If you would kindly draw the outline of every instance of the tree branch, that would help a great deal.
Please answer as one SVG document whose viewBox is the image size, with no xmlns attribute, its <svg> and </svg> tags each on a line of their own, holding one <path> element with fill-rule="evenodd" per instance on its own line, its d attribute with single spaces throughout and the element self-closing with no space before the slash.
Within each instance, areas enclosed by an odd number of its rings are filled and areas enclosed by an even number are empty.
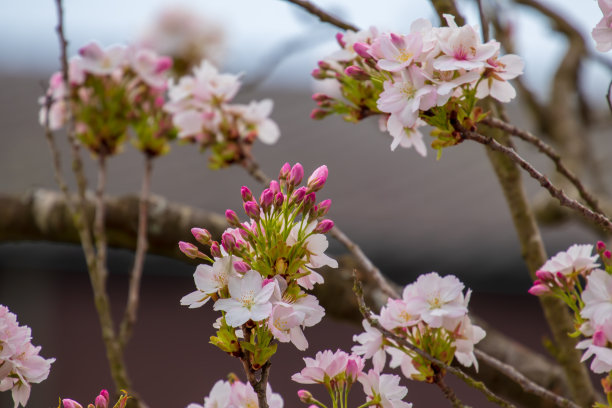
<svg viewBox="0 0 612 408">
<path fill-rule="evenodd" d="M 345 22 L 340 19 L 333 16 L 313 4 L 309 1 L 305 0 L 284 0 L 290 3 L 294 4 L 300 7 L 309 13 L 319 18 L 323 22 L 328 23 L 337 27 L 341 29 L 346 30 L 359 31 L 359 29 L 355 26 Z"/>
</svg>

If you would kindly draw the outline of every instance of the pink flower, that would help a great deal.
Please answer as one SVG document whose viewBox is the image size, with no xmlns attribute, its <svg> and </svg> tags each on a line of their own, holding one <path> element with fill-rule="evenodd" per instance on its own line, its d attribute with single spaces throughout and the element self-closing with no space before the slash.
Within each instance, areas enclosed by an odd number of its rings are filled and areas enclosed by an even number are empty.
<svg viewBox="0 0 612 408">
<path fill-rule="evenodd" d="M 456 348 L 455 353 L 455 358 L 464 366 L 469 367 L 473 364 L 477 372 L 478 370 L 478 363 L 474 354 L 474 346 L 485 337 L 486 333 L 481 327 L 472 324 L 470 318 L 466 315 L 460 323 L 458 327 L 454 332 L 456 338 L 453 344 Z"/>
<path fill-rule="evenodd" d="M 365 331 L 366 332 L 353 336 L 353 341 L 360 343 L 359 345 L 354 345 L 352 348 L 352 353 L 359 355 L 363 355 L 366 359 L 371 358 L 375 370 L 379 372 L 384 368 L 386 360 L 386 355 L 383 343 L 383 338 L 382 333 L 375 328 L 372 327 L 367 320 L 363 320 L 362 325 Z"/>
<path fill-rule="evenodd" d="M 443 71 L 450 71 L 462 69 L 469 70 L 483 68 L 485 65 L 485 61 L 495 55 L 499 51 L 500 44 L 495 41 L 490 41 L 485 44 L 480 43 L 479 35 L 473 27 L 466 25 L 462 27 L 448 27 L 447 38 L 440 38 L 439 47 L 444 55 L 440 56 L 435 59 L 433 64 L 434 68 Z"/>
<path fill-rule="evenodd" d="M 598 0 L 598 3 L 603 15 L 602 19 L 597 24 L 591 33 L 593 38 L 596 42 L 596 49 L 602 52 L 606 52 L 612 49 L 612 0 Z"/>
<path fill-rule="evenodd" d="M 595 268 L 600 265 L 594 262 L 597 258 L 597 255 L 592 255 L 593 245 L 580 245 L 574 244 L 566 251 L 561 251 L 547 261 L 539 270 L 549 272 L 556 274 L 558 271 L 564 275 L 568 275 L 575 272 L 579 273 L 586 272 L 591 269 Z"/>
<path fill-rule="evenodd" d="M 377 51 L 379 59 L 377 65 L 379 68 L 387 71 L 396 72 L 408 67 L 414 60 L 420 56 L 423 45 L 420 33 L 412 33 L 405 36 L 397 35 L 392 33 L 388 36 L 382 36 L 378 37 L 373 46 Z"/>
<path fill-rule="evenodd" d="M 119 45 L 110 46 L 103 50 L 97 42 L 92 42 L 78 50 L 82 58 L 80 64 L 80 68 L 84 71 L 96 75 L 109 75 L 115 72 L 122 65 L 126 62 L 127 50 L 125 46 Z"/>
<path fill-rule="evenodd" d="M 275 338 L 282 342 L 287 342 L 291 341 L 296 347 L 297 349 L 302 351 L 307 349 L 308 343 L 304 335 L 300 326 L 304 319 L 305 315 L 301 312 L 297 311 L 290 305 L 279 303 L 273 307 L 271 315 L 268 321 L 268 327 Z"/>
<path fill-rule="evenodd" d="M 411 126 L 403 124 L 398 114 L 391 114 L 386 123 L 386 128 L 393 139 L 390 147 L 393 152 L 399 145 L 403 148 L 408 148 L 413 147 L 422 157 L 426 157 L 427 153 L 426 147 L 422 137 L 424 137 L 419 128 L 425 125 L 425 122 L 417 118 Z"/>
<path fill-rule="evenodd" d="M 582 299 L 584 303 L 584 307 L 581 312 L 582 317 L 590 320 L 593 327 L 605 324 L 612 316 L 612 276 L 603 270 L 596 269 L 587 276 L 587 282 L 586 287 L 582 294 Z"/>
<path fill-rule="evenodd" d="M 411 315 L 408 311 L 406 303 L 401 299 L 389 299 L 386 305 L 381 308 L 379 322 L 386 330 L 393 330 L 397 328 L 406 328 L 414 325 L 420 321 L 420 317 L 417 315 Z"/>
<path fill-rule="evenodd" d="M 235 276 L 236 272 L 234 266 L 234 262 L 240 261 L 240 258 L 233 256 L 228 256 L 216 259 L 212 266 L 204 264 L 198 265 L 194 274 L 194 279 L 197 290 L 185 296 L 180 300 L 181 304 L 190 308 L 197 308 L 207 303 L 211 295 L 226 287 L 230 276 Z"/>
<path fill-rule="evenodd" d="M 172 64 L 172 59 L 165 56 L 160 56 L 155 52 L 149 49 L 140 48 L 136 50 L 131 50 L 131 66 L 139 77 L 147 84 L 153 88 L 160 89 L 165 89 L 167 85 L 167 70 L 171 68 Z"/>
<path fill-rule="evenodd" d="M 228 408 L 243 408 L 259 407 L 257 394 L 249 383 L 243 383 L 239 381 L 235 381 L 231 386 L 230 400 L 229 403 Z M 273 393 L 270 385 L 268 383 L 266 393 L 266 397 L 269 407 L 270 408 L 283 408 L 284 403 L 282 398 L 278 393 Z M 208 404 L 205 408 L 209 408 Z M 212 404 L 210 407 L 213 408 Z"/>
<path fill-rule="evenodd" d="M 318 383 L 323 384 L 337 376 L 344 373 L 349 358 L 348 354 L 338 349 L 334 354 L 330 349 L 317 353 L 314 359 L 306 357 L 304 360 L 306 367 L 291 377 L 293 381 L 304 384 L 313 384 Z"/>
<path fill-rule="evenodd" d="M 477 89 L 476 97 L 482 99 L 489 95 L 501 102 L 508 102 L 516 96 L 516 92 L 512 86 L 507 81 L 513 79 L 523 73 L 524 64 L 522 60 L 519 56 L 513 54 L 509 54 L 498 58 L 494 58 L 487 60 L 487 68 L 484 79 L 480 83 Z"/>
<path fill-rule="evenodd" d="M 225 318 L 228 325 L 232 327 L 238 327 L 249 320 L 260 321 L 269 317 L 272 311 L 272 305 L 269 301 L 276 285 L 273 281 L 263 285 L 263 279 L 259 272 L 251 270 L 245 273 L 243 277 L 230 276 L 228 285 L 231 298 L 227 299 L 218 299 L 214 306 L 214 310 L 218 311 L 221 310 L 226 312 Z"/>
<path fill-rule="evenodd" d="M 407 388 L 399 385 L 400 377 L 396 375 L 380 374 L 375 370 L 371 369 L 366 375 L 362 375 L 359 379 L 363 386 L 364 392 L 367 396 L 367 401 L 376 401 L 375 405 L 384 408 L 411 408 L 413 404 L 404 402 L 402 400 L 408 392 Z"/>
</svg>

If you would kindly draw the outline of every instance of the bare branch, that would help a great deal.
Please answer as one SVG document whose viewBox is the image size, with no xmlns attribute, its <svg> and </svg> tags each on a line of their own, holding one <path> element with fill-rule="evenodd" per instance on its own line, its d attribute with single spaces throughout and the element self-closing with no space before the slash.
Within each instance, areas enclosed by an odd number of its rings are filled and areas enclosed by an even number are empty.
<svg viewBox="0 0 612 408">
<path fill-rule="evenodd" d="M 333 25 L 341 29 L 345 30 L 360 31 L 357 27 L 351 24 L 345 22 L 340 19 L 329 14 L 307 0 L 284 0 L 290 3 L 294 4 L 300 7 L 309 13 L 317 17 L 322 21 Z"/>
<path fill-rule="evenodd" d="M 597 224 L 606 231 L 612 232 L 612 222 L 604 215 L 593 211 L 568 196 L 560 189 L 553 185 L 549 179 L 543 175 L 530 164 L 517 154 L 515 150 L 502 145 L 492 138 L 484 136 L 478 133 L 465 130 L 460 133 L 465 139 L 472 140 L 487 146 L 493 150 L 500 152 L 508 157 L 522 168 L 544 188 L 550 193 L 550 195 L 557 199 L 561 205 L 567 207 L 576 211 Z"/>
<path fill-rule="evenodd" d="M 568 169 L 563 163 L 561 157 L 555 152 L 553 148 L 529 132 L 516 127 L 498 119 L 492 118 L 485 118 L 482 122 L 490 126 L 500 129 L 525 141 L 533 145 L 552 160 L 555 164 L 557 171 L 568 179 L 576 188 L 580 195 L 593 211 L 602 214 L 606 214 L 599 206 L 595 197 L 587 191 L 582 183 L 575 174 Z"/>
</svg>

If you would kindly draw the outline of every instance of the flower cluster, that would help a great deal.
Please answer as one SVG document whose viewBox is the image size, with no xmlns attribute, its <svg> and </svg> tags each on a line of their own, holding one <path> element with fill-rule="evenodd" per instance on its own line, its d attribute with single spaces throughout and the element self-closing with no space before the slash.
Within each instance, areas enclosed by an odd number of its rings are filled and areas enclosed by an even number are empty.
<svg viewBox="0 0 612 408">
<path fill-rule="evenodd" d="M 586 349 L 581 360 L 585 361 L 594 355 L 590 368 L 596 373 L 609 373 L 608 378 L 603 381 L 605 392 L 612 397 L 612 254 L 601 240 L 596 248 L 604 269 L 599 269 L 600 265 L 596 261 L 598 256 L 592 254 L 594 245 L 573 245 L 566 251 L 560 252 L 547 261 L 536 273 L 537 279 L 529 292 L 535 295 L 549 294 L 560 298 L 571 308 L 574 313 L 576 331 L 573 336 L 584 335 L 585 339 L 578 343 L 577 348 Z"/>
<path fill-rule="evenodd" d="M 521 74 L 523 69 L 523 63 L 519 56 L 509 54 L 499 57 L 500 44 L 493 40 L 482 44 L 477 29 L 468 25 L 458 27 L 452 15 L 445 15 L 447 27 L 433 27 L 428 20 L 420 19 L 412 23 L 410 34 L 382 33 L 373 28 L 355 33 L 350 31 L 336 36 L 342 50 L 321 61 L 313 73 L 314 78 L 334 81 L 344 98 L 335 98 L 319 92 L 312 97 L 320 105 L 310 116 L 318 119 L 333 113 L 342 114 L 348 121 L 357 121 L 374 114 L 382 114 L 381 128 L 386 130 L 393 136 L 392 151 L 399 145 L 407 148 L 412 147 L 423 156 L 427 154 L 420 127 L 428 123 L 437 129 L 431 134 L 437 138 L 432 145 L 437 150 L 456 144 L 459 140 L 456 134 L 457 124 L 470 130 L 484 115 L 480 108 L 476 107 L 476 100 L 490 96 L 502 102 L 509 102 L 517 94 L 508 81 Z"/>
<path fill-rule="evenodd" d="M 95 399 L 94 404 L 88 404 L 86 408 L 109 408 L 110 399 L 109 394 L 107 390 L 101 390 L 99 394 Z M 61 399 L 59 408 L 83 408 L 81 404 L 71 399 Z M 124 392 L 119 398 L 113 408 L 125 408 L 127 402 L 130 397 Z"/>
<path fill-rule="evenodd" d="M 40 123 L 52 130 L 60 129 L 70 121 L 74 121 L 76 136 L 92 153 L 110 155 L 119 151 L 128 135 L 128 128 L 132 127 L 137 137 L 133 142 L 139 149 L 151 156 L 155 156 L 166 153 L 169 149 L 168 142 L 175 135 L 170 117 L 163 109 L 167 80 L 166 74 L 173 61 L 168 57 L 160 56 L 150 49 L 117 45 L 104 49 L 93 41 L 79 50 L 79 55 L 69 60 L 68 85 L 64 82 L 61 71 L 52 75 L 46 96 L 41 98 Z"/>
<path fill-rule="evenodd" d="M 432 356 L 448 364 L 455 358 L 463 365 L 467 367 L 474 365 L 478 369 L 478 363 L 473 352 L 475 344 L 484 338 L 485 330 L 471 323 L 467 307 L 471 292 L 463 293 L 464 285 L 455 276 L 449 275 L 441 278 L 437 273 L 433 272 L 421 276 L 413 283 L 405 287 L 401 299 L 390 299 L 381 310 L 378 322 L 385 329 L 403 338 Z M 360 344 L 353 347 L 353 353 L 372 359 L 374 368 L 381 372 L 386 362 L 386 353 L 391 356 L 390 367 L 394 368 L 400 366 L 403 373 L 407 378 L 431 382 L 435 374 L 429 361 L 412 351 L 383 336 L 381 332 L 364 320 L 363 325 L 365 332 L 355 336 L 354 340 Z"/>
<path fill-rule="evenodd" d="M 612 0 L 598 0 L 599 7 L 603 14 L 602 18 L 593 29 L 591 34 L 596 43 L 596 49 L 602 52 L 606 52 L 612 49 Z"/>
<path fill-rule="evenodd" d="M 300 350 L 305 350 L 308 344 L 302 330 L 318 323 L 324 315 L 324 310 L 313 295 L 305 293 L 304 289 L 312 289 L 315 284 L 323 282 L 323 277 L 313 270 L 323 266 L 337 267 L 337 262 L 325 254 L 328 244 L 324 234 L 333 227 L 333 221 L 324 218 L 332 202 L 327 199 L 316 204 L 316 194 L 326 183 L 328 173 L 326 165 L 319 167 L 309 178 L 306 186 L 300 186 L 305 172 L 299 163 L 292 166 L 287 163 L 281 169 L 278 180 L 274 180 L 261 194 L 258 202 L 246 186 L 241 189 L 244 210 L 250 220 L 241 223 L 233 210 L 226 210 L 226 217 L 231 227 L 224 232 L 220 243 L 212 240 L 208 231 L 198 228 L 191 229 L 197 242 L 210 247 L 211 258 L 199 251 L 195 245 L 181 241 L 179 247 L 188 256 L 208 260 L 212 265 L 202 264 L 197 267 L 194 278 L 197 290 L 183 297 L 180 304 L 198 308 L 213 298 L 214 309 L 223 312 L 217 323 L 217 336 L 211 338 L 211 342 L 230 354 L 242 358 L 248 355 L 253 369 L 261 367 L 276 351 L 276 341 L 291 342 Z"/>
<path fill-rule="evenodd" d="M 15 314 L 11 313 L 6 306 L 0 305 L 0 391 L 11 390 L 15 408 L 20 405 L 25 406 L 29 398 L 32 383 L 39 383 L 48 377 L 51 363 L 56 359 L 45 359 L 39 355 L 41 347 L 36 347 L 31 344 L 31 328 L 19 325 Z"/>
<path fill-rule="evenodd" d="M 204 405 L 193 403 L 189 404 L 187 408 L 207 408 L 211 407 L 218 408 L 231 408 L 258 407 L 258 398 L 256 393 L 248 382 L 244 383 L 240 382 L 232 373 L 229 381 L 218 380 L 211 390 L 209 396 L 204 398 Z M 266 399 L 270 408 L 283 408 L 284 403 L 282 397 L 277 393 L 272 392 L 271 386 L 268 383 L 266 393 Z"/>
<path fill-rule="evenodd" d="M 366 374 L 364 370 L 365 360 L 358 355 L 350 355 L 338 349 L 335 353 L 329 350 L 316 353 L 315 358 L 304 358 L 306 367 L 291 377 L 293 381 L 303 384 L 320 384 L 325 386 L 331 398 L 334 407 L 347 407 L 346 403 L 349 390 L 358 381 L 362 384 L 366 400 L 365 405 L 388 408 L 411 408 L 412 404 L 401 401 L 407 395 L 407 388 L 399 385 L 400 376 L 383 374 L 378 369 L 370 369 Z M 301 401 L 307 404 L 314 404 L 325 407 L 323 403 L 315 399 L 309 391 L 301 390 L 297 393 Z"/>
<path fill-rule="evenodd" d="M 243 161 L 250 156 L 250 149 L 256 138 L 269 145 L 276 142 L 280 134 L 277 124 L 269 118 L 273 105 L 272 100 L 252 101 L 249 105 L 229 104 L 241 86 L 239 75 L 221 73 L 207 60 L 193 70 L 193 75 L 181 77 L 178 82 L 171 85 L 169 91 L 169 101 L 164 108 L 172 114 L 173 122 L 179 130 L 178 137 L 199 143 L 202 150 L 210 148 L 213 154 L 211 158 L 211 166 L 216 168 Z"/>
<path fill-rule="evenodd" d="M 146 29 L 139 41 L 142 46 L 152 49 L 162 55 L 168 55 L 173 59 L 174 63 L 172 67 L 173 74 L 180 76 L 190 73 L 193 67 L 199 64 L 203 59 L 207 59 L 217 64 L 221 62 L 224 35 L 223 28 L 215 21 L 198 14 L 195 9 L 174 4 L 162 11 L 152 25 Z"/>
</svg>

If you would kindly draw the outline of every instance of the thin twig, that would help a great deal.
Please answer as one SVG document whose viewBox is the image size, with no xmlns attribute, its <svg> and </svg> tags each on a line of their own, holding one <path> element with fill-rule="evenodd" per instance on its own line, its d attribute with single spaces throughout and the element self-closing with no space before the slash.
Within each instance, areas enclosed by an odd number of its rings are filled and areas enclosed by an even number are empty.
<svg viewBox="0 0 612 408">
<path fill-rule="evenodd" d="M 578 177 L 574 174 L 564 165 L 560 156 L 555 152 L 553 148 L 534 135 L 527 131 L 520 129 L 501 120 L 491 117 L 484 119 L 482 122 L 490 126 L 498 128 L 527 142 L 535 146 L 555 163 L 556 168 L 558 172 L 566 177 L 576 188 L 580 195 L 592 210 L 601 214 L 606 214 L 599 206 L 595 197 L 588 192 Z"/>
<path fill-rule="evenodd" d="M 124 348 L 132 334 L 133 327 L 136 322 L 139 302 L 140 283 L 143 271 L 145 255 L 148 248 L 148 237 L 147 233 L 148 219 L 148 210 L 153 159 L 150 155 L 145 154 L 145 167 L 139 205 L 139 214 L 138 221 L 137 240 L 134 263 L 129 284 L 128 297 L 127 303 L 123 319 L 121 323 L 119 337 L 119 342 L 122 348 Z"/>
<path fill-rule="evenodd" d="M 444 381 L 444 372 L 440 368 L 435 365 L 431 365 L 435 373 L 433 382 L 440 388 L 445 397 L 450 401 L 454 408 L 467 408 L 456 395 L 453 389 L 448 386 Z"/>
<path fill-rule="evenodd" d="M 365 302 L 363 295 L 363 290 L 361 284 L 356 275 L 356 271 L 354 271 L 354 290 L 359 304 L 360 310 L 365 319 L 370 323 L 370 325 L 378 330 L 386 337 L 394 341 L 401 346 L 409 349 L 432 363 L 456 376 L 467 384 L 477 389 L 487 396 L 488 399 L 505 408 L 516 408 L 513 404 L 500 397 L 487 388 L 485 384 L 473 378 L 461 370 L 457 368 L 450 366 L 425 352 L 405 339 L 387 330 L 379 324 L 377 320 L 373 319 L 370 311 Z"/>
<path fill-rule="evenodd" d="M 329 14 L 315 5 L 309 1 L 305 0 L 286 0 L 287 2 L 292 3 L 302 8 L 311 14 L 318 17 L 322 21 L 333 25 L 341 29 L 346 30 L 359 31 L 359 29 L 355 26 L 345 22 L 340 19 Z"/>
<path fill-rule="evenodd" d="M 550 195 L 558 200 L 561 205 L 567 207 L 580 213 L 580 214 L 594 222 L 608 232 L 612 232 L 612 222 L 603 214 L 595 212 L 573 199 L 567 196 L 563 191 L 552 184 L 552 182 L 521 157 L 512 149 L 504 146 L 493 139 L 472 131 L 463 130 L 461 133 L 462 137 L 469 140 L 473 140 L 505 155 L 522 168 L 543 187 L 548 191 Z"/>
<path fill-rule="evenodd" d="M 98 176 L 96 192 L 95 196 L 96 200 L 94 224 L 94 236 L 96 243 L 96 263 L 98 267 L 99 278 L 104 286 L 105 287 L 108 272 L 106 268 L 107 250 L 107 243 L 105 225 L 105 207 L 104 198 L 106 186 L 106 181 L 107 171 L 106 164 L 107 157 L 104 152 L 100 152 L 98 156 Z"/>
<path fill-rule="evenodd" d="M 474 352 L 478 359 L 483 361 L 490 366 L 503 373 L 514 382 L 521 386 L 522 389 L 527 392 L 535 395 L 552 402 L 558 407 L 569 408 L 581 408 L 577 404 L 550 391 L 533 382 L 513 367 L 475 348 Z"/>
</svg>

